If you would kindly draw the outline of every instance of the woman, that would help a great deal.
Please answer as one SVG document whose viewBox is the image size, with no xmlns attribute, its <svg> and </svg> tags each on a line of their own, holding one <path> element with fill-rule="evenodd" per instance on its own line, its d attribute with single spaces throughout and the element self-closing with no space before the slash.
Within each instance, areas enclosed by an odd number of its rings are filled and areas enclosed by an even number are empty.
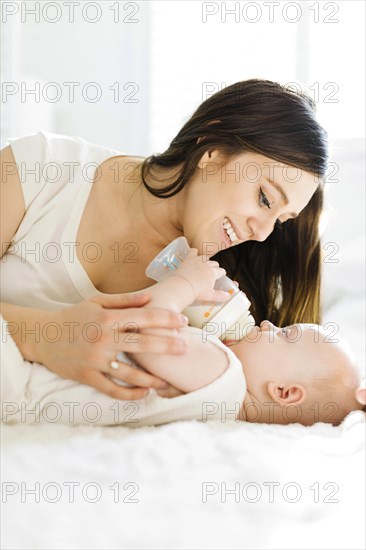
<svg viewBox="0 0 366 550">
<path fill-rule="evenodd" d="M 137 327 L 179 328 L 178 318 L 170 312 L 137 308 L 149 300 L 149 293 L 126 295 L 154 284 L 145 274 L 146 266 L 162 248 L 182 234 L 199 253 L 218 261 L 230 277 L 237 281 L 252 303 L 252 313 L 258 325 L 265 318 L 280 326 L 302 322 L 321 323 L 320 288 L 321 254 L 318 225 L 323 203 L 323 183 L 328 161 L 326 133 L 315 119 L 315 104 L 309 97 L 268 80 L 252 79 L 228 86 L 202 103 L 176 136 L 163 154 L 150 156 L 142 161 L 135 157 L 126 157 L 113 150 L 105 150 L 100 159 L 90 186 L 72 185 L 71 178 L 56 180 L 55 187 L 31 183 L 20 177 L 20 164 L 37 136 L 29 136 L 26 142 L 16 141 L 2 151 L 2 226 L 1 230 L 3 265 L 2 313 L 24 358 L 42 363 L 61 377 L 77 380 L 118 399 L 140 399 L 148 387 L 163 388 L 163 381 L 116 361 L 117 351 L 181 353 L 170 339 L 151 335 L 128 334 Z M 79 247 L 67 267 L 75 287 L 85 283 L 89 292 L 63 300 L 60 289 L 68 293 L 70 284 L 59 262 L 49 262 L 37 271 L 44 257 L 33 263 L 26 277 L 27 261 L 33 262 L 20 251 L 22 234 L 29 230 L 30 225 L 40 239 L 47 233 L 47 244 L 64 245 L 62 237 L 73 237 Z M 39 159 L 41 169 L 45 159 L 73 161 L 69 155 L 78 142 L 79 161 L 88 142 L 48 133 L 49 143 L 44 144 L 45 156 Z M 71 214 L 74 232 L 56 232 L 61 201 L 75 204 Z M 105 375 L 111 373 L 111 362 L 114 378 L 139 386 L 133 389 L 121 387 Z M 26 291 L 20 288 L 14 293 L 15 275 L 31 282 Z M 79 252 L 93 242 L 97 253 L 93 261 Z M 82 331 L 87 323 L 96 325 L 94 339 Z M 36 336 L 22 334 L 21 328 L 39 327 Z M 166 395 L 176 395 L 173 388 L 167 387 Z M 118 322 L 118 339 L 112 328 Z M 15 160 L 19 169 L 12 172 Z"/>
</svg>

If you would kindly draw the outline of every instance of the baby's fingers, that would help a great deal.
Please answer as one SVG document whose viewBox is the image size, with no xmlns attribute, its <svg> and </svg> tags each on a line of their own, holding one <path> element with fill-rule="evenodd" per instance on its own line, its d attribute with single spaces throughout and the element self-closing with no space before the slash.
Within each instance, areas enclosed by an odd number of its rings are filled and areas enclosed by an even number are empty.
<svg viewBox="0 0 366 550">
<path fill-rule="evenodd" d="M 213 290 L 206 292 L 205 291 L 204 297 L 200 298 L 205 301 L 218 302 L 225 302 L 230 299 L 232 295 L 228 292 L 219 290 L 214 290 L 213 288 Z"/>
<path fill-rule="evenodd" d="M 223 268 L 214 266 L 215 276 L 216 274 L 216 279 L 219 279 L 225 276 L 226 274 L 226 270 Z"/>
</svg>

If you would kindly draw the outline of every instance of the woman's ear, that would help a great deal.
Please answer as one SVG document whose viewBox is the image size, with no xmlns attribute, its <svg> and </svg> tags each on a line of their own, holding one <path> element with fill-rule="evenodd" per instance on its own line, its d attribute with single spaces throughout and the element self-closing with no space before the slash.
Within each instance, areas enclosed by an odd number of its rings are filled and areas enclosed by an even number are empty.
<svg viewBox="0 0 366 550">
<path fill-rule="evenodd" d="M 198 163 L 197 164 L 198 168 L 202 169 L 206 167 L 206 164 L 212 160 L 212 151 L 206 151 L 202 156 Z M 197 143 L 206 138 L 204 137 L 199 137 L 197 141 Z"/>
<path fill-rule="evenodd" d="M 299 405 L 305 400 L 306 396 L 306 390 L 304 386 L 300 384 L 296 383 L 291 383 L 287 385 L 283 385 L 273 382 L 268 382 L 267 387 L 268 392 L 273 400 L 277 403 L 282 406 L 291 405 Z"/>
</svg>

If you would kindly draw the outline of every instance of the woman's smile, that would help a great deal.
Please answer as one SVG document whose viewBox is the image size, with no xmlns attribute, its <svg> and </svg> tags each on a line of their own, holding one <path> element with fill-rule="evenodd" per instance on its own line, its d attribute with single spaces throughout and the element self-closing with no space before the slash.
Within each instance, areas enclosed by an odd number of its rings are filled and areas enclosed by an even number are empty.
<svg viewBox="0 0 366 550">
<path fill-rule="evenodd" d="M 225 242 L 227 244 L 230 246 L 244 242 L 249 239 L 242 237 L 242 233 L 240 233 L 238 227 L 233 223 L 231 219 L 225 216 L 222 225 L 222 232 L 224 236 Z"/>
<path fill-rule="evenodd" d="M 234 243 L 239 242 L 233 229 L 232 228 L 230 229 L 231 225 L 227 222 L 227 218 L 225 217 L 223 221 L 220 221 L 220 237 L 222 242 L 229 247 L 233 245 Z M 232 237 L 229 237 L 231 233 Z M 235 240 L 230 240 L 233 238 Z"/>
<path fill-rule="evenodd" d="M 224 227 L 224 221 L 223 223 L 220 219 L 219 224 L 219 245 L 225 245 L 225 248 L 231 246 L 231 241 Z"/>
</svg>

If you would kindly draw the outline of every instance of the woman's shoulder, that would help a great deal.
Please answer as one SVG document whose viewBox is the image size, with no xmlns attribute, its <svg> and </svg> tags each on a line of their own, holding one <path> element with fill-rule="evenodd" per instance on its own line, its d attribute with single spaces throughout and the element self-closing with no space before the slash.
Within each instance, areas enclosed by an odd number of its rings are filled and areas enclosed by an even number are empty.
<svg viewBox="0 0 366 550">
<path fill-rule="evenodd" d="M 90 141 L 80 135 L 74 136 L 51 132 L 43 130 L 38 132 L 39 133 L 48 149 L 50 159 L 55 160 L 63 160 L 71 162 L 95 160 L 98 162 L 112 156 L 116 155 L 123 154 L 119 149 L 112 148 L 93 141 Z"/>
<path fill-rule="evenodd" d="M 16 161 L 23 162 L 53 162 L 62 161 L 71 163 L 90 158 L 104 159 L 114 155 L 125 155 L 122 151 L 88 140 L 78 135 L 74 136 L 57 133 L 42 129 L 36 132 L 17 137 L 7 138 L 13 150 Z"/>
</svg>

